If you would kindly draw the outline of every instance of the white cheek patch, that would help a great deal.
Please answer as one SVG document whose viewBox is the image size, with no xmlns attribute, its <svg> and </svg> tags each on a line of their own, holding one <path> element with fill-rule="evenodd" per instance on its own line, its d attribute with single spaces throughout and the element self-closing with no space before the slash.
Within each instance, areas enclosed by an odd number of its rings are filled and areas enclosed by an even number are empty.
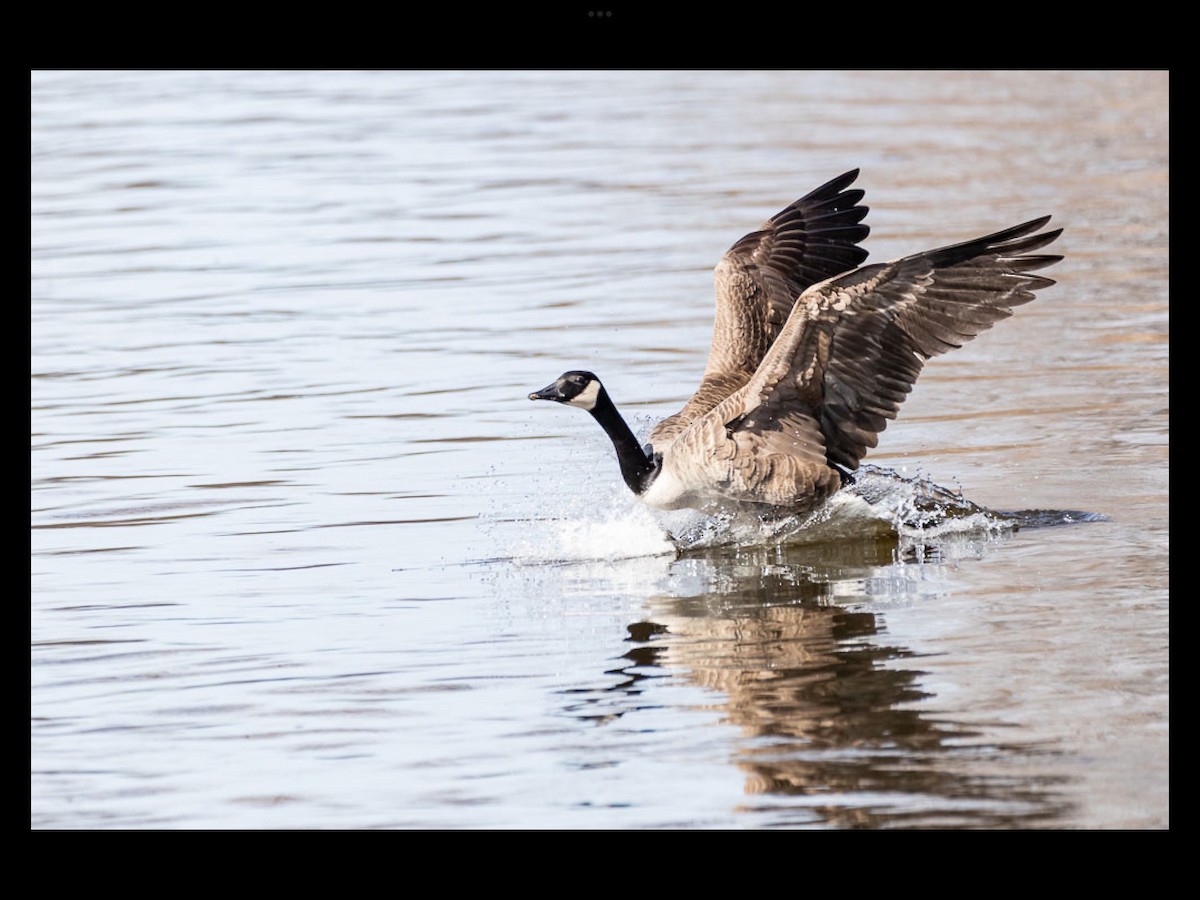
<svg viewBox="0 0 1200 900">
<path fill-rule="evenodd" d="M 587 386 L 579 395 L 565 402 L 569 405 L 575 406 L 589 411 L 593 409 L 597 403 L 600 386 L 599 382 L 593 380 Z"/>
</svg>

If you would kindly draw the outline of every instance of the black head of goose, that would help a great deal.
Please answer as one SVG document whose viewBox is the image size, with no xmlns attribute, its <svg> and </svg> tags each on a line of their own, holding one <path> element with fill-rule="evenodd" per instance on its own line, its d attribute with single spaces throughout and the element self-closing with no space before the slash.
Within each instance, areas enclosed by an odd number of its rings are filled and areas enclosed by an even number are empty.
<svg viewBox="0 0 1200 900">
<path fill-rule="evenodd" d="M 1060 261 L 1062 256 L 1034 254 L 1060 236 L 1061 229 L 1044 231 L 1049 215 L 983 237 L 883 263 L 859 267 L 868 254 L 857 244 L 868 235 L 861 189 L 848 189 L 859 173 L 855 169 L 810 192 L 731 246 L 715 269 L 717 301 L 712 346 L 700 387 L 682 410 L 657 424 L 643 448 L 618 412 L 599 379 L 590 371 L 568 371 L 529 399 L 554 401 L 587 409 L 611 437 L 625 482 L 647 505 L 664 509 L 745 506 L 799 514 L 822 504 L 842 486 L 900 408 L 927 360 L 961 346 L 1034 297 L 1033 291 L 1055 283 L 1032 272 Z"/>
</svg>

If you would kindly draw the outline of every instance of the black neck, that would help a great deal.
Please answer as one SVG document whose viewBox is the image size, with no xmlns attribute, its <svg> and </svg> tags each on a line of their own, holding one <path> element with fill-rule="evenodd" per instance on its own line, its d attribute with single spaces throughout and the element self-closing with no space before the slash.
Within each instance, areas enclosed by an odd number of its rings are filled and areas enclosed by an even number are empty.
<svg viewBox="0 0 1200 900">
<path fill-rule="evenodd" d="M 589 411 L 611 439 L 617 454 L 621 472 L 625 482 L 634 493 L 639 495 L 645 491 L 658 473 L 662 457 L 649 457 L 641 447 L 632 431 L 620 415 L 602 386 L 597 397 L 596 406 Z"/>
</svg>

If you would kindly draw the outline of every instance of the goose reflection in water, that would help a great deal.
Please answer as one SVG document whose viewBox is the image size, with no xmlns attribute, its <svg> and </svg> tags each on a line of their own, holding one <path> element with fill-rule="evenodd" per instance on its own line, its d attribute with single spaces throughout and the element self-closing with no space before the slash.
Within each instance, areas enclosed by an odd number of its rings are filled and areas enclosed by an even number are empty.
<svg viewBox="0 0 1200 900">
<path fill-rule="evenodd" d="M 922 687 L 919 656 L 889 640 L 875 594 L 897 603 L 898 583 L 908 580 L 912 594 L 938 589 L 929 564 L 894 563 L 895 543 L 884 540 L 828 548 L 823 564 L 814 565 L 812 548 L 707 553 L 674 561 L 672 571 L 681 593 L 650 597 L 651 617 L 628 625 L 630 648 L 610 673 L 623 679 L 589 704 L 576 693 L 573 698 L 575 713 L 595 715 L 599 721 L 636 713 L 628 698 L 642 694 L 653 678 L 674 677 L 719 695 L 723 722 L 741 729 L 743 739 L 733 761 L 745 773 L 746 808 L 773 809 L 780 824 L 845 827 L 1028 827 L 1059 820 L 1066 806 L 1059 778 L 1029 779 L 1020 763 L 1041 749 L 983 741 L 976 729 L 939 716 L 935 697 Z M 627 700 L 613 706 L 613 691 Z"/>
</svg>

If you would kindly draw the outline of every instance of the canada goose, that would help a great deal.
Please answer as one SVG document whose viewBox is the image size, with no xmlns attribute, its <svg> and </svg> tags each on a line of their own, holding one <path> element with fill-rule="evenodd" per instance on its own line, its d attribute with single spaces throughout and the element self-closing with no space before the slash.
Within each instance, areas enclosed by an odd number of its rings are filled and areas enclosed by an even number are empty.
<svg viewBox="0 0 1200 900">
<path fill-rule="evenodd" d="M 555 401 L 588 410 L 612 439 L 625 483 L 647 504 L 661 509 L 748 507 L 791 514 L 811 511 L 841 489 L 909 393 L 926 360 L 960 346 L 1034 298 L 1033 290 L 1055 283 L 1031 272 L 1059 262 L 1061 255 L 1027 255 L 1055 241 L 1062 229 L 1037 233 L 1049 222 L 1049 215 L 984 237 L 857 269 L 868 253 L 856 245 L 868 235 L 862 189 L 847 190 L 859 174 L 855 169 L 810 192 L 733 245 L 715 268 L 716 314 L 710 355 L 700 387 L 682 410 L 656 425 L 643 449 L 595 374 L 571 370 L 528 398 Z"/>
</svg>

